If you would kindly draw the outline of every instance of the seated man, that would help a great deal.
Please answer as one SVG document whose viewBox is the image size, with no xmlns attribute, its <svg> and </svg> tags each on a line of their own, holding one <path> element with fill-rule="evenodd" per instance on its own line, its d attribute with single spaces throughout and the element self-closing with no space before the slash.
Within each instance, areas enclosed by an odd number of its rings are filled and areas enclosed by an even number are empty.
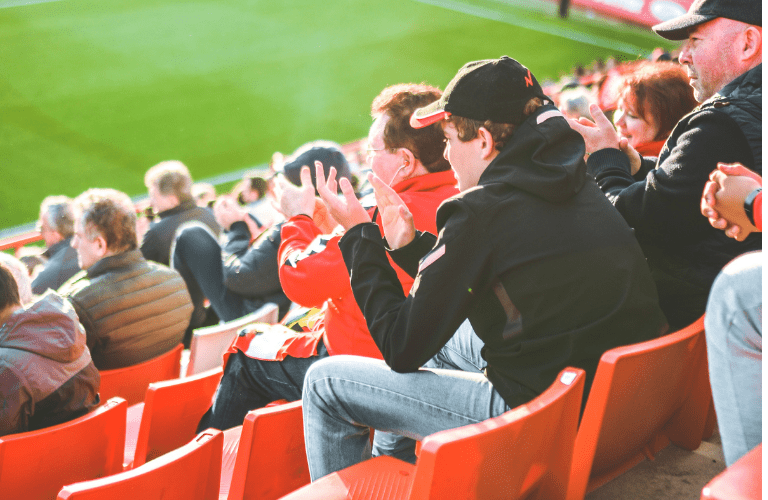
<svg viewBox="0 0 768 500">
<path fill-rule="evenodd" d="M 380 358 L 381 354 L 371 338 L 361 312 L 352 294 L 347 273 L 338 246 L 340 234 L 330 234 L 335 222 L 328 225 L 323 220 L 328 218 L 322 203 L 314 195 L 312 170 L 301 168 L 313 162 L 299 162 L 284 170 L 286 177 L 295 183 L 301 174 L 301 190 L 283 182 L 280 197 L 281 208 L 288 220 L 282 227 L 279 262 L 280 280 L 287 295 L 303 307 L 322 308 L 322 317 L 311 325 L 308 332 L 286 334 L 277 343 L 275 356 L 270 356 L 262 349 L 280 334 L 278 328 L 252 337 L 240 337 L 227 361 L 224 375 L 208 418 L 204 418 L 199 428 L 211 426 L 223 429 L 241 424 L 246 413 L 278 399 L 296 400 L 300 398 L 305 372 L 314 362 L 329 355 L 352 354 Z M 369 159 L 372 170 L 385 179 L 400 193 L 414 215 L 417 227 L 435 232 L 434 217 L 438 206 L 445 199 L 458 193 L 450 166 L 442 156 L 442 133 L 438 125 L 417 131 L 407 123 L 413 111 L 438 99 L 442 93 L 436 87 L 409 84 L 387 87 L 372 103 L 373 122 L 369 135 Z M 403 292 L 408 292 L 414 280 L 403 271 L 397 269 L 398 288 Z M 340 165 L 318 158 L 322 169 L 335 166 L 328 171 L 338 171 Z"/>
<path fill-rule="evenodd" d="M 71 305 L 56 293 L 50 292 L 27 306 L 21 306 L 16 283 L 12 274 L 0 262 L 0 402 L 0 436 L 40 429 L 68 421 L 85 414 L 98 403 L 99 375 L 86 346 L 86 335 Z"/>
<path fill-rule="evenodd" d="M 225 232 L 226 243 L 221 248 L 212 232 L 198 223 L 187 223 L 179 228 L 173 251 L 173 267 L 179 271 L 187 283 L 195 308 L 194 318 L 203 314 L 203 302 L 206 297 L 220 320 L 227 321 L 241 317 L 256 310 L 269 301 L 279 306 L 279 317 L 284 317 L 290 305 L 290 301 L 283 292 L 279 278 L 277 260 L 280 243 L 281 223 L 268 228 L 264 227 L 243 207 L 232 196 L 221 196 L 213 207 L 216 219 Z M 314 147 L 307 149 L 301 148 L 291 157 L 283 168 L 286 174 L 291 176 L 305 164 L 312 164 L 316 160 L 323 160 L 348 172 L 347 162 L 340 150 L 334 147 Z"/>
<path fill-rule="evenodd" d="M 741 253 L 761 249 L 762 242 L 759 234 L 737 242 L 710 226 L 697 210 L 702 190 L 717 162 L 738 162 L 760 174 L 762 170 L 762 50 L 761 3 L 753 0 L 735 0 L 727 2 L 693 1 L 688 13 L 655 26 L 654 30 L 662 37 L 673 40 L 685 40 L 678 59 L 686 68 L 696 100 L 702 104 L 678 122 L 657 158 L 643 158 L 623 139 L 619 139 L 612 125 L 595 105 L 591 109 L 595 124 L 571 123 L 585 138 L 589 155 L 587 163 L 588 172 L 595 177 L 601 189 L 634 230 L 646 256 L 658 289 L 661 305 L 673 330 L 677 330 L 692 323 L 704 313 L 711 285 L 723 266 Z"/>
<path fill-rule="evenodd" d="M 192 194 L 192 178 L 186 166 L 178 161 L 166 161 L 158 164 L 149 169 L 145 175 L 145 184 L 148 190 L 151 206 L 159 220 L 152 222 L 143 237 L 141 244 L 141 251 L 145 258 L 169 266 L 171 246 L 179 226 L 190 221 L 198 221 L 210 228 L 218 236 L 220 229 L 211 211 L 204 207 L 198 207 Z"/>
<path fill-rule="evenodd" d="M 135 231 L 136 217 L 133 205 L 126 194 L 110 189 L 90 189 L 75 198 L 75 235 L 71 243 L 77 251 L 79 264 L 82 270 L 60 288 L 60 293 L 69 299 L 86 331 L 88 345 L 96 367 L 101 370 L 120 368 L 137 364 L 169 351 L 179 344 L 189 323 L 192 310 L 191 300 L 183 280 L 177 272 L 155 262 L 147 261 L 140 252 Z"/>
<path fill-rule="evenodd" d="M 706 310 L 705 325 L 708 357 L 713 399 L 726 462 L 730 466 L 762 441 L 762 252 L 751 252 L 738 257 L 725 266 L 714 282 Z M 701 205 L 702 212 L 715 229 L 724 230 L 726 236 L 743 241 L 750 233 L 762 231 L 762 178 L 742 165 L 719 164 L 710 176 L 711 181 L 707 183 Z"/>
<path fill-rule="evenodd" d="M 49 196 L 42 201 L 38 227 L 47 248 L 42 255 L 48 260 L 32 282 L 32 290 L 34 294 L 40 295 L 50 288 L 55 290 L 80 270 L 78 265 L 76 252 L 70 245 L 73 234 L 73 225 L 72 200 L 65 196 Z"/>
<path fill-rule="evenodd" d="M 410 122 L 416 127 L 441 122 L 446 138 L 445 154 L 457 177 L 461 194 L 442 203 L 437 213 L 437 236 L 415 231 L 409 210 L 384 180 L 371 175 L 386 239 L 357 201 L 347 181 L 341 181 L 344 200 L 332 194 L 336 181 L 318 182 L 320 193 L 332 216 L 348 230 L 339 243 L 351 280 L 352 290 L 385 362 L 354 356 L 334 356 L 314 364 L 304 380 L 303 405 L 307 454 L 312 480 L 359 462 L 368 455 L 369 426 L 417 439 L 433 433 L 495 417 L 540 395 L 567 365 L 587 371 L 587 393 L 601 356 L 607 349 L 656 337 L 667 329 L 651 276 L 633 232 L 585 172 L 583 141 L 544 94 L 530 70 L 506 56 L 499 59 L 467 63 L 453 79 L 440 100 L 415 112 Z M 418 369 L 439 351 L 467 317 L 484 346 L 481 353 L 487 365 L 483 373 L 454 370 Z M 386 254 L 416 279 L 408 294 L 402 290 Z"/>
</svg>

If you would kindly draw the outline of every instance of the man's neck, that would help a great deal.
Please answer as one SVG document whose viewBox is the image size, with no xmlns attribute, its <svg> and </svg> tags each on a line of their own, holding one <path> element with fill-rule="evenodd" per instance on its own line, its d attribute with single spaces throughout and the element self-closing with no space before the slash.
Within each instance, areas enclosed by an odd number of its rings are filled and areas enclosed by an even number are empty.
<svg viewBox="0 0 768 500">
<path fill-rule="evenodd" d="M 23 307 L 19 304 L 11 304 L 5 308 L 0 311 L 0 326 L 4 324 L 13 313 Z"/>
</svg>

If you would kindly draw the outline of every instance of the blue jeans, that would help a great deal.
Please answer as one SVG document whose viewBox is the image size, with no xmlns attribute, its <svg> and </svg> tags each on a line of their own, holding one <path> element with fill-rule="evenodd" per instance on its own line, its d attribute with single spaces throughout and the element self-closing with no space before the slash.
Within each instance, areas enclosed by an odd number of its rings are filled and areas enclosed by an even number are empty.
<svg viewBox="0 0 768 500">
<path fill-rule="evenodd" d="M 481 373 L 486 365 L 480 353 L 484 344 L 475 333 L 469 321 L 465 320 L 459 327 L 454 335 L 434 357 L 424 365 L 424 368 L 434 368 L 458 370 Z M 392 433 L 376 430 L 373 443 L 372 456 L 388 455 L 410 463 L 415 463 L 416 458 L 415 451 L 415 440 Z"/>
<path fill-rule="evenodd" d="M 355 464 L 370 457 L 369 428 L 379 429 L 418 440 L 436 432 L 479 422 L 500 415 L 509 409 L 504 401 L 487 378 L 481 373 L 439 369 L 422 369 L 409 373 L 395 373 L 383 361 L 354 356 L 332 356 L 316 363 L 310 368 L 304 381 L 303 402 L 305 439 L 310 475 L 313 480 Z"/>
<path fill-rule="evenodd" d="M 705 324 L 711 386 L 726 463 L 728 467 L 762 441 L 762 284 L 762 252 L 752 252 L 737 258 L 723 268 L 712 286 L 706 311 Z"/>
</svg>

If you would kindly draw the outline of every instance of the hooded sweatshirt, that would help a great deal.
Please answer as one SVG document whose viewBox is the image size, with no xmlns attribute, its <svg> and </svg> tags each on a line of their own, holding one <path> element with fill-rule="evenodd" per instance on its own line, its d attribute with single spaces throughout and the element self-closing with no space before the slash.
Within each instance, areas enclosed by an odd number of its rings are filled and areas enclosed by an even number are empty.
<svg viewBox="0 0 768 500">
<path fill-rule="evenodd" d="M 52 291 L 31 304 L 14 312 L 0 328 L 0 435 L 30 431 L 61 423 L 82 415 L 99 402 L 98 392 L 100 376 L 91 359 L 90 353 L 86 345 L 86 335 L 71 304 Z"/>
<path fill-rule="evenodd" d="M 583 140 L 552 105 L 542 106 L 522 124 L 480 177 L 478 185 L 443 203 L 437 213 L 438 237 L 422 232 L 408 245 L 390 253 L 395 263 L 416 277 L 409 294 L 405 297 L 396 285 L 396 275 L 386 258 L 385 243 L 376 224 L 361 224 L 349 230 L 339 243 L 351 277 L 352 289 L 373 337 L 389 367 L 398 372 L 415 371 L 437 353 L 467 317 L 483 343 L 482 355 L 487 364 L 485 373 L 510 408 L 524 404 L 543 392 L 566 366 L 580 367 L 587 372 L 587 393 L 601 355 L 608 349 L 653 338 L 665 331 L 666 323 L 647 264 L 631 229 L 585 172 Z"/>
</svg>

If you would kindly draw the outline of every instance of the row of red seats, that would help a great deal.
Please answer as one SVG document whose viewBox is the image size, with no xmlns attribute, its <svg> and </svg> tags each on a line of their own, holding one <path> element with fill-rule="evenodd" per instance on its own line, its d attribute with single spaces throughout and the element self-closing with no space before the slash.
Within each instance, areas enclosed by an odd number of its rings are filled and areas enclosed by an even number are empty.
<svg viewBox="0 0 768 500">
<path fill-rule="evenodd" d="M 388 457 L 373 459 L 308 485 L 300 402 L 250 412 L 243 427 L 220 433 L 209 430 L 194 438 L 194 429 L 221 377 L 221 368 L 192 377 L 151 384 L 143 404 L 130 408 L 118 398 L 79 420 L 44 430 L 0 438 L 0 488 L 3 498 L 52 498 L 62 485 L 95 477 L 109 476 L 94 482 L 79 484 L 63 489 L 60 498 L 80 498 L 77 493 L 103 488 L 111 493 L 97 498 L 118 498 L 116 490 L 139 491 L 146 498 L 180 498 L 220 498 L 276 498 L 293 491 L 289 498 L 516 498 L 524 496 L 577 499 L 673 442 L 692 451 L 715 429 L 707 371 L 702 319 L 687 329 L 652 341 L 611 350 L 602 357 L 582 421 L 576 432 L 583 379 L 582 371 L 568 368 L 548 391 L 532 402 L 487 422 L 435 434 L 424 439 L 416 467 Z M 720 477 L 716 486 L 704 490 L 715 499 L 728 480 Z M 172 478 L 180 478 L 184 484 L 175 489 Z M 125 466 L 129 471 L 112 477 Z M 190 497 L 189 483 L 196 484 Z"/>
</svg>

